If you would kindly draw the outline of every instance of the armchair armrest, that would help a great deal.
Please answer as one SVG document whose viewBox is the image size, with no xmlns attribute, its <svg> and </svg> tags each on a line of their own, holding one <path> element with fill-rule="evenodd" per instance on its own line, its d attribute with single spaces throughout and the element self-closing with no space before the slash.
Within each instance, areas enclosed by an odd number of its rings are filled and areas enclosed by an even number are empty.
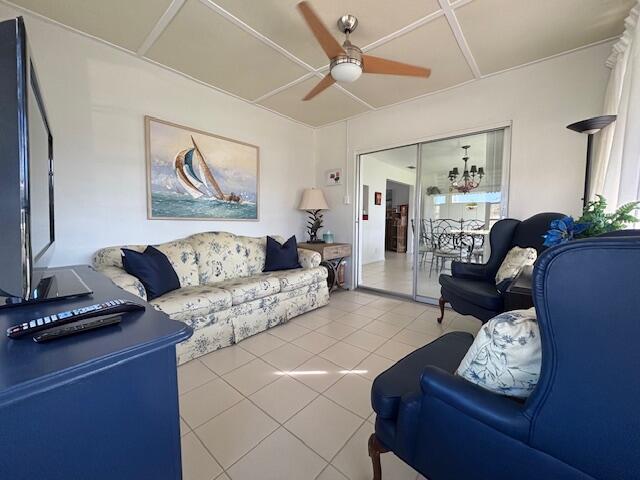
<svg viewBox="0 0 640 480">
<path fill-rule="evenodd" d="M 448 373 L 443 370 L 433 366 L 427 366 L 423 371 L 421 378 L 421 389 L 424 394 L 438 399 L 456 409 L 462 414 L 469 416 L 482 423 L 518 440 L 524 441 L 528 438 L 530 423 L 524 414 L 524 409 L 522 405 L 511 399 L 495 394 L 473 384 L 460 377 Z"/>
<path fill-rule="evenodd" d="M 113 283 L 124 290 L 137 296 L 147 301 L 147 296 L 145 288 L 139 280 L 122 269 L 114 266 L 108 266 L 106 267 L 101 267 L 96 269 L 111 279 Z"/>
<path fill-rule="evenodd" d="M 451 270 L 453 278 L 463 278 L 473 280 L 488 280 L 488 272 L 485 264 L 478 264 L 455 261 L 453 261 L 451 265 Z"/>
<path fill-rule="evenodd" d="M 312 250 L 306 249 L 298 248 L 298 256 L 300 265 L 305 269 L 318 267 L 321 262 L 321 254 Z"/>
</svg>

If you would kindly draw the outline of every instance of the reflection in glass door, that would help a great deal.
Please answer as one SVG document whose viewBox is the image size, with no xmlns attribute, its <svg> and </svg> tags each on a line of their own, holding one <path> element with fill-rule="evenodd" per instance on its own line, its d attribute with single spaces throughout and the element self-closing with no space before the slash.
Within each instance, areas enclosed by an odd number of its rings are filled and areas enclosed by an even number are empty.
<svg viewBox="0 0 640 480">
<path fill-rule="evenodd" d="M 415 215 L 416 169 L 418 154 L 417 144 L 360 155 L 359 163 L 359 197 L 358 274 L 358 285 L 386 292 L 412 297 L 414 292 L 413 283 L 413 263 L 414 233 L 412 220 Z"/>
<path fill-rule="evenodd" d="M 440 288 L 438 278 L 441 273 L 450 273 L 452 261 L 483 263 L 489 256 L 489 229 L 502 215 L 503 190 L 502 185 L 505 129 L 428 142 L 420 145 L 419 186 L 420 195 L 417 201 L 419 215 L 414 219 L 419 225 L 419 234 L 416 240 L 415 298 L 425 300 L 433 300 L 440 297 Z"/>
</svg>

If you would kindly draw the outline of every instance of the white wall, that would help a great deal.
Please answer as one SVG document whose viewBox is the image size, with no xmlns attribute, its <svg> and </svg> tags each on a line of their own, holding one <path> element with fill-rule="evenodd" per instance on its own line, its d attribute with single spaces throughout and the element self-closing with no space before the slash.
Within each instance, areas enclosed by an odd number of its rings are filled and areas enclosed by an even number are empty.
<svg viewBox="0 0 640 480">
<path fill-rule="evenodd" d="M 253 106 L 93 40 L 33 17 L 26 16 L 27 29 L 54 137 L 55 172 L 56 230 L 57 239 L 52 265 L 88 263 L 93 252 L 104 246 L 128 243 L 154 243 L 179 238 L 198 231 L 222 230 L 251 235 L 274 233 L 304 237 L 305 214 L 296 209 L 302 189 L 314 185 L 314 130 L 257 107 Z M 147 220 L 145 158 L 143 118 L 145 114 L 260 146 L 260 222 L 179 221 Z M 22 13 L 0 4 L 0 20 L 14 17 Z"/>
<path fill-rule="evenodd" d="M 566 129 L 567 124 L 600 114 L 608 72 L 604 64 L 612 44 L 607 43 L 510 71 L 419 99 L 365 114 L 348 121 L 348 143 L 345 134 L 347 127 L 344 122 L 320 129 L 317 133 L 317 173 L 326 167 L 344 167 L 349 173 L 350 182 L 342 192 L 332 192 L 333 196 L 340 197 L 346 193 L 353 196 L 356 153 L 441 137 L 466 130 L 479 129 L 507 121 L 512 122 L 509 217 L 524 218 L 541 211 L 558 211 L 578 215 L 581 206 L 586 146 L 586 138 Z M 355 213 L 354 205 L 340 205 L 332 211 L 326 223 L 345 240 L 353 241 Z"/>
<path fill-rule="evenodd" d="M 415 170 L 401 169 L 378 160 L 369 156 L 362 156 L 361 174 L 361 184 L 369 186 L 369 213 L 368 220 L 361 220 L 362 229 L 361 240 L 362 264 L 370 263 L 384 260 L 385 244 L 386 210 L 386 196 L 387 180 L 392 180 L 410 185 L 415 183 Z M 382 200 L 380 205 L 375 205 L 374 197 L 376 192 L 381 192 Z M 411 208 L 409 215 L 413 214 Z"/>
</svg>

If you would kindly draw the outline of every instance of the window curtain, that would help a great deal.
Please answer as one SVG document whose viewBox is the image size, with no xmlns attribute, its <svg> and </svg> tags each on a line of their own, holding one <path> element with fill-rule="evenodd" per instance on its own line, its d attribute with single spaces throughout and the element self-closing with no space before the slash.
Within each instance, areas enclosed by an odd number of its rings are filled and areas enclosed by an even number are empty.
<svg viewBox="0 0 640 480">
<path fill-rule="evenodd" d="M 607 66 L 612 69 L 605 97 L 604 114 L 617 114 L 617 120 L 602 130 L 599 135 L 590 187 L 590 193 L 603 195 L 607 199 L 609 206 L 612 210 L 625 203 L 640 199 L 640 27 L 638 23 L 640 15 L 640 0 L 638 0 L 625 22 L 625 32 L 619 41 L 614 45 L 612 53 L 607 62 Z"/>
</svg>

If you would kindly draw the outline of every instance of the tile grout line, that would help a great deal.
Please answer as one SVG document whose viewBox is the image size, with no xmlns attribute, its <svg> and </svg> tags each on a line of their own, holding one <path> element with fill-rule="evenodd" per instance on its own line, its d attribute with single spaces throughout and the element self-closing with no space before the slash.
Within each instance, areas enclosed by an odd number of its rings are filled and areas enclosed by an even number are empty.
<svg viewBox="0 0 640 480">
<path fill-rule="evenodd" d="M 193 433 L 206 450 L 218 464 L 222 468 L 224 473 L 228 475 L 228 470 L 232 467 L 266 440 L 276 431 L 281 427 L 297 439 L 314 453 L 327 463 L 317 476 L 321 475 L 330 465 L 343 475 L 345 474 L 331 462 L 336 458 L 362 426 L 366 424 L 371 414 L 364 418 L 355 412 L 326 396 L 325 393 L 348 374 L 343 374 L 330 385 L 320 392 L 310 387 L 291 375 L 287 376 L 313 391 L 315 395 L 313 399 L 286 419 L 284 423 L 282 423 L 273 417 L 249 397 L 255 394 L 276 382 L 278 378 L 259 388 L 259 389 L 247 396 L 232 385 L 222 376 L 233 372 L 257 359 L 259 359 L 268 365 L 281 371 L 281 369 L 262 357 L 262 356 L 274 351 L 288 344 L 301 349 L 308 353 L 312 354 L 312 358 L 319 355 L 323 352 L 340 342 L 344 342 L 346 344 L 368 352 L 368 355 L 363 358 L 352 370 L 372 356 L 377 351 L 368 351 L 343 340 L 348 336 L 360 331 L 377 335 L 362 329 L 382 316 L 391 312 L 399 305 L 397 305 L 375 318 L 362 316 L 370 321 L 358 328 L 353 327 L 345 323 L 339 322 L 339 318 L 352 314 L 357 315 L 356 311 L 350 312 L 340 310 L 339 306 L 333 308 L 346 314 L 334 320 L 324 317 L 320 317 L 329 320 L 329 323 L 336 322 L 356 329 L 351 333 L 341 339 L 336 339 L 328 335 L 324 335 L 337 341 L 336 342 L 317 353 L 312 352 L 292 342 L 310 333 L 315 332 L 327 324 L 322 325 L 313 329 L 296 324 L 295 325 L 308 331 L 301 335 L 290 340 L 286 340 L 276 335 L 271 335 L 281 340 L 284 344 L 266 352 L 259 356 L 250 351 L 240 346 L 242 342 L 235 344 L 244 351 L 250 353 L 254 357 L 249 361 L 237 366 L 228 372 L 224 373 L 223 375 L 219 375 L 214 371 L 205 363 L 199 359 L 193 359 L 198 361 L 209 371 L 214 375 L 214 378 L 178 396 L 181 396 L 205 385 L 218 378 L 239 394 L 243 398 L 193 429 L 184 418 L 182 419 L 190 429 L 189 433 Z M 196 430 L 242 402 L 244 400 L 246 400 L 276 423 L 278 426 L 248 451 L 240 457 L 232 464 L 227 468 L 224 467 L 207 447 L 196 431 Z M 328 461 L 303 440 L 285 426 L 285 423 L 289 421 L 312 403 L 320 397 L 322 397 L 326 400 L 354 415 L 363 421 L 340 447 L 334 456 Z M 355 302 L 344 301 L 358 305 L 358 309 L 369 305 L 380 299 L 386 299 L 384 296 L 362 305 Z M 399 333 L 406 329 L 404 325 L 397 334 L 386 340 L 383 344 L 394 338 Z M 425 310 L 412 319 L 413 322 L 431 307 L 427 307 Z M 348 370 L 323 357 L 319 357 L 341 368 Z M 411 304 L 417 302 L 398 300 L 398 302 Z M 373 381 L 357 373 L 355 374 L 366 380 L 371 382 Z M 399 342 L 416 349 L 420 348 L 403 342 Z M 379 354 L 376 354 L 393 362 L 394 360 Z M 311 358 L 309 358 L 294 368 L 298 368 Z M 282 326 L 286 325 L 291 320 L 287 320 Z M 401 314 L 397 314 L 409 317 L 412 315 Z M 313 313 L 313 310 L 305 313 Z M 264 332 L 268 333 L 268 329 Z"/>
</svg>

